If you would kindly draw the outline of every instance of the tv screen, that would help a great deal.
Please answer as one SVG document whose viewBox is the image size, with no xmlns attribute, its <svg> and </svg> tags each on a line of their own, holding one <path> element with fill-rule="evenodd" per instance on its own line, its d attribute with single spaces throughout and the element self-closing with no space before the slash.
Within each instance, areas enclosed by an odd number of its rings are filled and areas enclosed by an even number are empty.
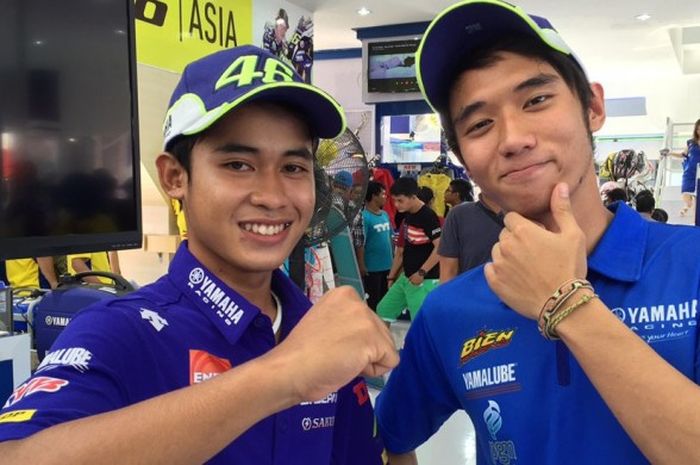
<svg viewBox="0 0 700 465">
<path fill-rule="evenodd" d="M 410 36 L 376 39 L 363 39 L 362 44 L 362 92 L 363 102 L 370 103 L 408 101 L 419 101 L 423 99 L 419 89 L 416 75 L 415 56 L 421 37 Z"/>
<path fill-rule="evenodd" d="M 141 247 L 141 233 L 137 106 L 132 0 L 72 0 L 68 3 L 54 0 L 0 0 L 0 258 L 14 258 Z"/>
<path fill-rule="evenodd" d="M 418 39 L 405 39 L 388 41 L 368 43 L 367 51 L 368 70 L 367 68 L 368 88 L 369 93 L 398 93 L 419 92 L 416 76 L 415 61 L 415 54 L 419 43 Z"/>
</svg>

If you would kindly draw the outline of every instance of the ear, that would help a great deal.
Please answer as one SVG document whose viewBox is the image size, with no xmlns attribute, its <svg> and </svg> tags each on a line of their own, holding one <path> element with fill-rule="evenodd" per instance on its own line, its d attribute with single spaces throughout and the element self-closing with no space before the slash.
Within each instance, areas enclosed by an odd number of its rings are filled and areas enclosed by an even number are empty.
<svg viewBox="0 0 700 465">
<path fill-rule="evenodd" d="M 591 83 L 590 86 L 592 93 L 590 105 L 588 111 L 589 125 L 591 132 L 595 132 L 602 128 L 606 118 L 604 99 L 604 90 L 601 84 L 597 83 Z"/>
<path fill-rule="evenodd" d="M 155 161 L 161 187 L 166 194 L 172 198 L 182 200 L 185 194 L 188 181 L 188 176 L 186 171 L 175 157 L 171 154 L 167 152 L 163 152 L 158 155 Z"/>
</svg>

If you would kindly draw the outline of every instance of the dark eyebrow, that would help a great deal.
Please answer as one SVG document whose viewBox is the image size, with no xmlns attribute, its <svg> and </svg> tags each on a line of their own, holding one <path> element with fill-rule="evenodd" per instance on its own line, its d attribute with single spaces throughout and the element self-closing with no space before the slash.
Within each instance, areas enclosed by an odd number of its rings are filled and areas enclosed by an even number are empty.
<svg viewBox="0 0 700 465">
<path fill-rule="evenodd" d="M 215 151 L 225 153 L 236 153 L 256 155 L 260 153 L 260 149 L 242 144 L 228 143 L 218 147 Z M 305 147 L 290 149 L 284 152 L 284 156 L 298 157 L 310 160 L 313 159 L 313 155 L 309 149 Z"/>
<path fill-rule="evenodd" d="M 551 74 L 541 73 L 534 77 L 528 79 L 524 81 L 519 84 L 514 88 L 514 92 L 521 92 L 525 90 L 541 87 L 556 81 L 559 79 L 558 76 Z"/>
<path fill-rule="evenodd" d="M 458 116 L 452 122 L 453 126 L 462 121 L 468 119 L 471 115 L 484 106 L 486 102 L 480 101 L 472 103 L 466 106 L 460 111 Z"/>
<path fill-rule="evenodd" d="M 527 90 L 544 86 L 556 81 L 560 78 L 556 75 L 543 73 L 539 74 L 520 83 L 514 88 L 514 92 L 521 92 Z M 453 121 L 453 126 L 460 122 L 467 119 L 486 104 L 484 101 L 478 101 L 464 107 Z"/>
</svg>

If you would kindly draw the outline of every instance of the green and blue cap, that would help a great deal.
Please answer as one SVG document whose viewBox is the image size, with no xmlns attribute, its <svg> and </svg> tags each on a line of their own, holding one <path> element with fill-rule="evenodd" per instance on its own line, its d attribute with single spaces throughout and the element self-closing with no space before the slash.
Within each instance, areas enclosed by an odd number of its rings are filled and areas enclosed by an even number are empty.
<svg viewBox="0 0 700 465">
<path fill-rule="evenodd" d="M 193 135 L 206 130 L 230 111 L 246 103 L 261 100 L 284 104 L 298 110 L 309 124 L 315 137 L 331 139 L 342 133 L 346 125 L 343 109 L 335 99 L 321 89 L 306 83 L 291 67 L 269 52 L 254 46 L 247 45 L 219 51 L 191 63 L 184 69 L 181 78 L 172 95 L 163 125 L 164 148 L 175 138 L 182 135 Z"/>
<path fill-rule="evenodd" d="M 431 22 L 423 36 L 416 55 L 417 75 L 418 84 L 424 97 L 436 112 L 448 111 L 450 86 L 458 70 L 469 58 L 470 54 L 486 47 L 495 41 L 507 35 L 520 34 L 530 36 L 541 41 L 550 48 L 570 57 L 583 69 L 579 61 L 549 21 L 539 16 L 529 15 L 519 7 L 500 0 L 467 0 L 455 4 L 445 9 Z"/>
</svg>

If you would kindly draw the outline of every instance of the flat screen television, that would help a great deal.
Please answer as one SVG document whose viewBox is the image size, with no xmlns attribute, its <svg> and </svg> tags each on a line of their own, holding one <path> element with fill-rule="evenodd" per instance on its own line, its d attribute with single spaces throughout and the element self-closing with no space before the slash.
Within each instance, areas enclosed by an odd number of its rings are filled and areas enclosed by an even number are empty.
<svg viewBox="0 0 700 465">
<path fill-rule="evenodd" d="M 363 100 L 367 103 L 371 103 L 391 101 L 422 100 L 416 76 L 415 56 L 420 40 L 417 36 L 399 38 L 368 40 L 363 41 Z"/>
<path fill-rule="evenodd" d="M 132 0 L 72 0 L 68 2 L 52 0 L 0 0 L 0 259 L 54 255 L 76 252 L 138 248 L 142 242 L 139 174 L 138 131 L 133 8 Z"/>
</svg>

